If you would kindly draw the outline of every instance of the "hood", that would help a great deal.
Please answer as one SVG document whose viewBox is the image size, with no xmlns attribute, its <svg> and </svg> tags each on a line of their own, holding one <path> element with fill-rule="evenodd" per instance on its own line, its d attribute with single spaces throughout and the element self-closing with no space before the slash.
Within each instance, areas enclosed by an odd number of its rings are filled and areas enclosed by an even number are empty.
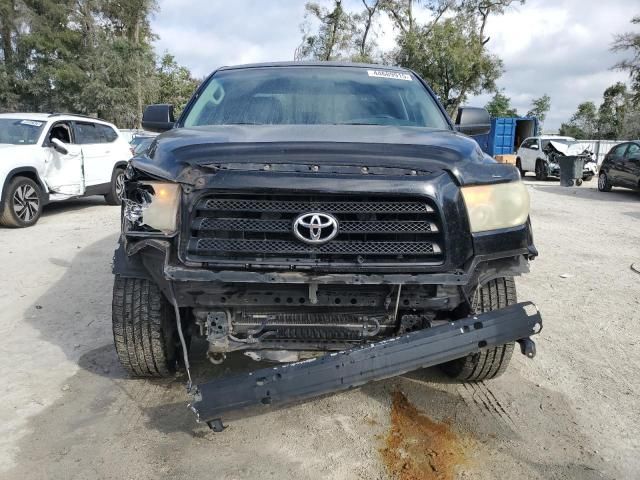
<svg viewBox="0 0 640 480">
<path fill-rule="evenodd" d="M 498 163 L 482 152 L 475 140 L 452 130 L 434 130 L 416 127 L 329 125 L 236 125 L 173 129 L 157 137 L 145 156 L 132 159 L 133 167 L 157 178 L 190 183 L 200 174 L 228 169 L 265 170 L 265 165 L 294 165 L 310 167 L 303 170 L 310 172 L 312 166 L 319 166 L 319 173 L 326 173 L 330 166 L 343 167 L 354 166 L 387 169 L 404 169 L 424 174 L 448 171 L 462 184 L 490 183 L 518 179 L 517 171 L 511 166 Z"/>
<path fill-rule="evenodd" d="M 571 143 L 567 144 L 562 142 L 550 141 L 550 144 L 559 152 L 567 156 L 572 155 L 579 155 L 592 146 L 588 143 L 580 142 Z"/>
</svg>

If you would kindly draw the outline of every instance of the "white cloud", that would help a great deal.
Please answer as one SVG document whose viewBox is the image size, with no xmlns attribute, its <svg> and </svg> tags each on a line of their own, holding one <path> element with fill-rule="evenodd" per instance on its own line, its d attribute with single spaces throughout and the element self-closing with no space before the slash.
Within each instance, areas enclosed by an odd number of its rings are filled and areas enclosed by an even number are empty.
<svg viewBox="0 0 640 480">
<path fill-rule="evenodd" d="M 486 32 L 491 38 L 488 47 L 504 61 L 505 73 L 498 82 L 520 112 L 526 113 L 532 99 L 548 93 L 553 101 L 546 123 L 547 129 L 555 129 L 572 114 L 579 103 L 588 100 L 599 102 L 604 89 L 617 81 L 627 81 L 626 73 L 609 70 L 620 57 L 608 51 L 614 35 L 634 28 L 629 22 L 632 15 L 640 13 L 628 0 L 530 0 L 524 5 L 515 7 L 502 16 L 490 17 Z M 234 0 L 230 1 L 182 0 L 159 0 L 159 10 L 151 25 L 160 38 L 154 43 L 158 52 L 169 51 L 198 77 L 205 76 L 219 66 L 267 61 L 291 60 L 301 40 L 300 25 L 304 15 L 304 0 Z M 386 51 L 393 46 L 395 33 L 391 21 L 384 19 L 375 41 Z M 490 96 L 484 95 L 469 100 L 469 104 L 484 105 Z M 356 0 L 347 0 L 347 6 L 357 8 L 360 2 Z"/>
</svg>

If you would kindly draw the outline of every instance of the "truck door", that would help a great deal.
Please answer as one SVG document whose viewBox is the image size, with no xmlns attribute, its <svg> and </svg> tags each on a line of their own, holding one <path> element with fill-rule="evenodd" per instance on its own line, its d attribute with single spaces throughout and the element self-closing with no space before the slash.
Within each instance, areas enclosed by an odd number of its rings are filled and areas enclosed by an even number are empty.
<svg viewBox="0 0 640 480">
<path fill-rule="evenodd" d="M 75 144 L 70 122 L 56 122 L 51 127 L 43 144 L 43 148 L 46 149 L 45 172 L 44 179 L 50 191 L 59 195 L 63 198 L 83 195 L 85 190 L 84 175 L 84 166 L 82 152 L 79 146 Z M 54 146 L 53 139 L 59 140 L 64 146 L 64 151 Z"/>
</svg>

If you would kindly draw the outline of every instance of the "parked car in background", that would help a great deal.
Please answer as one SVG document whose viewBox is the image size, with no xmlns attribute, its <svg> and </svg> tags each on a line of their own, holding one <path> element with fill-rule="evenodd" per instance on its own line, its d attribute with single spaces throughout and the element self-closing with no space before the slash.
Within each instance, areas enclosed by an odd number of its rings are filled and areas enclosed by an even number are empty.
<svg viewBox="0 0 640 480">
<path fill-rule="evenodd" d="M 611 191 L 611 187 L 624 187 L 634 189 L 640 189 L 640 141 L 633 141 L 619 144 L 611 149 L 605 157 L 600 169 L 600 173 L 598 181 L 598 190 L 606 192 Z"/>
<path fill-rule="evenodd" d="M 588 151 L 588 145 L 583 145 L 572 137 L 556 136 L 539 136 L 525 139 L 516 153 L 516 166 L 520 171 L 522 178 L 530 171 L 535 172 L 536 180 L 544 180 L 548 177 L 560 177 L 559 157 L 567 155 L 584 156 L 584 167 L 582 180 L 589 181 L 597 174 L 598 169 L 597 164 L 593 159 L 593 152 Z"/>
<path fill-rule="evenodd" d="M 26 227 L 35 224 L 40 216 L 44 205 L 49 202 L 90 195 L 104 195 L 107 203 L 115 205 L 120 203 L 123 187 L 124 169 L 131 154 L 127 143 L 114 125 L 97 119 L 78 115 L 35 113 L 0 113 L 0 210 L 0 225 L 14 227 Z"/>
<path fill-rule="evenodd" d="M 132 148 L 132 152 L 133 156 L 137 156 L 146 152 L 154 141 L 155 137 L 139 137 L 134 140 L 137 140 L 135 147 Z M 129 144 L 133 146 L 133 143 Z"/>
<path fill-rule="evenodd" d="M 135 151 L 138 145 L 142 143 L 146 143 L 148 147 L 157 134 L 150 134 L 145 132 L 136 134 L 131 138 L 129 142 L 130 148 L 132 155 L 135 155 Z"/>
</svg>

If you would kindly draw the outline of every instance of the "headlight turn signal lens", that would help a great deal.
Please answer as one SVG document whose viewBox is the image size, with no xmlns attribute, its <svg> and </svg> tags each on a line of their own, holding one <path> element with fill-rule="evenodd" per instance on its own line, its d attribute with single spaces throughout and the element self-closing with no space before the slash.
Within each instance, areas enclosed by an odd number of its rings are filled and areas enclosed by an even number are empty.
<svg viewBox="0 0 640 480">
<path fill-rule="evenodd" d="M 527 187 L 520 181 L 506 183 L 465 187 L 461 189 L 468 214 L 472 233 L 475 233 L 524 225 L 529 215 L 530 201 Z"/>
<path fill-rule="evenodd" d="M 153 182 L 140 182 L 138 189 L 138 200 L 124 199 L 125 204 L 124 215 L 131 223 L 135 231 L 142 227 L 167 234 L 175 233 L 177 226 L 177 219 L 178 207 L 180 199 L 180 185 L 175 183 Z"/>
</svg>

